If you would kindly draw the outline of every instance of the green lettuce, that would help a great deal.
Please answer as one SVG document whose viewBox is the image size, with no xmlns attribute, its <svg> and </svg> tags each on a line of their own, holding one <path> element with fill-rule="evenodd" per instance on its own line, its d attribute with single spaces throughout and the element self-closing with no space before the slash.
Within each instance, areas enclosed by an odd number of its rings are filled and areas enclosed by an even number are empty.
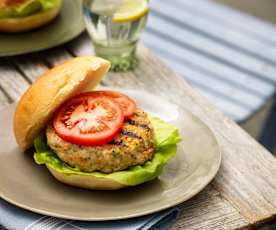
<svg viewBox="0 0 276 230">
<path fill-rule="evenodd" d="M 16 5 L 18 6 L 10 7 L 0 8 L 0 18 L 9 18 L 22 17 L 30 15 L 35 13 L 42 12 L 55 8 L 59 7 L 61 3 L 61 0 L 28 0 L 22 4 Z"/>
<path fill-rule="evenodd" d="M 156 151 L 154 157 L 151 161 L 147 161 L 144 165 L 142 165 L 131 167 L 125 170 L 108 174 L 97 172 L 88 173 L 80 171 L 79 168 L 72 167 L 60 160 L 54 152 L 50 148 L 47 144 L 46 137 L 44 133 L 39 135 L 34 142 L 35 149 L 36 151 L 34 155 L 35 162 L 38 164 L 45 164 L 53 169 L 65 174 L 70 175 L 75 174 L 77 175 L 92 176 L 100 178 L 106 178 L 111 179 L 125 185 L 132 186 L 140 184 L 153 179 L 160 175 L 164 166 L 171 158 L 175 156 L 177 147 L 176 148 L 176 144 L 182 140 L 180 136 L 177 128 L 172 125 L 167 123 L 156 117 L 151 117 L 150 119 L 152 123 L 154 128 L 155 138 L 155 145 Z"/>
</svg>

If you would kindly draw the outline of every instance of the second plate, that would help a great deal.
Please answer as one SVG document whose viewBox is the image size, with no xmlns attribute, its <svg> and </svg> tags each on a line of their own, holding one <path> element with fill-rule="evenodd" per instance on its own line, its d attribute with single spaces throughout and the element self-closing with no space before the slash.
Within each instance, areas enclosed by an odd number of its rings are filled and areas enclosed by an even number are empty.
<svg viewBox="0 0 276 230">
<path fill-rule="evenodd" d="M 49 48 L 51 48 L 64 43 L 76 37 L 83 31 L 85 27 L 82 18 L 81 5 L 81 1 L 71 0 L 64 0 L 60 13 L 56 19 L 47 25 L 37 29 L 29 32 L 12 34 L 0 33 L 0 56 L 10 56 L 29 53 L 31 52 L 43 50 Z"/>
</svg>

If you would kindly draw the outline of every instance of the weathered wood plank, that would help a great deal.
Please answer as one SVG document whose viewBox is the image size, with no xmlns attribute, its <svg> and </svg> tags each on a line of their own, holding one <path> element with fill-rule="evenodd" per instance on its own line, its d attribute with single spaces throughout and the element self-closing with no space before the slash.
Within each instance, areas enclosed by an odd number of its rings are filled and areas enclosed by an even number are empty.
<svg viewBox="0 0 276 230">
<path fill-rule="evenodd" d="M 58 49 L 53 49 L 49 52 L 45 53 L 42 53 L 41 55 L 46 62 L 52 67 L 58 64 L 60 64 L 67 60 L 72 58 L 73 57 L 69 52 L 62 48 L 56 48 Z"/>
<path fill-rule="evenodd" d="M 241 227 L 245 226 L 249 224 L 239 213 L 236 209 L 231 206 L 227 201 L 222 198 L 218 192 L 213 189 L 211 185 L 206 188 L 199 194 L 190 200 L 186 202 L 179 206 L 181 209 L 181 214 L 173 229 L 177 230 L 184 229 L 211 229 L 209 230 L 218 229 L 232 229 Z"/>
<path fill-rule="evenodd" d="M 9 96 L 12 101 L 17 101 L 20 97 L 28 87 L 29 85 L 28 81 L 10 64 L 8 60 L 2 59 L 1 58 L 0 71 L 0 86 Z"/>
<path fill-rule="evenodd" d="M 231 120 L 227 118 L 204 98 L 192 89 L 184 80 L 177 76 L 145 48 L 140 47 L 139 54 L 140 63 L 137 69 L 133 72 L 129 72 L 121 74 L 115 73 L 111 73 L 104 79 L 104 83 L 109 86 L 127 88 L 143 89 L 156 94 L 173 102 L 183 109 L 188 109 L 199 117 L 209 125 L 215 133 L 219 141 L 223 155 L 222 166 L 218 175 L 212 183 L 214 187 L 219 193 L 224 203 L 229 202 L 233 206 L 236 211 L 242 215 L 241 219 L 246 218 L 245 222 L 242 221 L 232 225 L 236 227 L 247 223 L 256 224 L 270 219 L 276 216 L 276 161 L 271 154 L 258 144 L 236 124 Z M 72 46 L 72 51 L 77 54 L 84 53 L 88 54 L 91 53 L 90 42 L 88 38 L 82 37 L 82 42 L 87 42 L 87 50 L 84 45 L 80 46 Z M 199 218 L 193 217 L 198 221 L 202 222 Z M 209 222 L 210 226 L 215 223 L 215 219 L 214 222 Z M 186 221 L 185 215 L 181 220 Z M 236 213 L 233 218 L 237 218 Z M 183 207 L 186 207 L 186 202 Z M 207 222 L 201 223 L 206 224 Z"/>
<path fill-rule="evenodd" d="M 45 71 L 49 69 L 39 54 L 35 54 L 33 55 L 29 55 L 27 59 L 26 56 L 21 56 L 13 58 L 11 58 L 11 60 L 16 67 L 20 70 L 20 72 L 24 74 L 29 81 L 32 82 L 38 77 L 45 72 Z"/>
<path fill-rule="evenodd" d="M 11 102 L 10 100 L 5 94 L 2 90 L 1 88 L 0 91 L 0 109 L 2 109 L 3 108 Z"/>
<path fill-rule="evenodd" d="M 86 33 L 83 33 L 83 34 L 71 42 L 66 45 L 68 46 L 66 46 L 70 53 L 71 53 L 78 56 L 94 55 L 95 54 L 91 40 Z"/>
</svg>

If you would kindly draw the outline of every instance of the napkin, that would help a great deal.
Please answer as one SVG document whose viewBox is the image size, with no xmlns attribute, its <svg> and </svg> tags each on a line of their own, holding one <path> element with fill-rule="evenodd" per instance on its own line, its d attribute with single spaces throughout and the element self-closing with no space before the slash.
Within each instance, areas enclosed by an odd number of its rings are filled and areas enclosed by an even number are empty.
<svg viewBox="0 0 276 230">
<path fill-rule="evenodd" d="M 179 214 L 180 210 L 177 208 L 173 208 L 153 214 L 141 217 L 123 220 L 111 221 L 99 222 L 77 221 L 63 219 L 37 214 L 17 207 L 12 205 L 1 199 L 0 200 L 0 229 L 17 230 L 85 230 L 146 230 L 150 229 L 159 230 L 166 230 L 170 228 L 177 218 Z"/>
</svg>

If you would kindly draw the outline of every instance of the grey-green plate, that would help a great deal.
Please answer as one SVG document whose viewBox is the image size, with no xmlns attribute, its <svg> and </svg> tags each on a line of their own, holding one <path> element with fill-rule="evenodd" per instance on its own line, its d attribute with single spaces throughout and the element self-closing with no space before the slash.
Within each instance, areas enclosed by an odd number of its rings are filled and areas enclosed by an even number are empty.
<svg viewBox="0 0 276 230">
<path fill-rule="evenodd" d="M 145 184 L 117 191 L 92 191 L 70 187 L 62 184 L 53 178 L 44 166 L 39 166 L 34 163 L 31 153 L 21 153 L 17 146 L 13 136 L 12 125 L 12 119 L 15 108 L 14 104 L 0 112 L 0 197 L 5 200 L 19 207 L 43 214 L 64 218 L 81 220 L 98 221 L 121 219 L 139 216 L 156 212 L 171 207 L 189 199 L 202 190 L 215 176 L 219 168 L 221 160 L 221 156 L 218 144 L 215 137 L 210 129 L 200 120 L 188 111 L 179 109 L 178 107 L 145 92 L 127 91 L 129 95 L 136 99 L 138 105 L 149 112 L 155 114 L 179 127 L 183 140 L 178 146 L 177 155 L 167 166 L 159 178 Z"/>
<path fill-rule="evenodd" d="M 46 49 L 54 47 L 64 43 L 74 38 L 80 34 L 84 29 L 84 24 L 82 19 L 81 6 L 81 1 L 75 0 L 64 0 L 60 13 L 56 19 L 48 24 L 42 27 L 32 31 L 23 33 L 11 34 L 4 33 L 0 33 L 0 56 L 10 56 L 29 53 Z"/>
</svg>

